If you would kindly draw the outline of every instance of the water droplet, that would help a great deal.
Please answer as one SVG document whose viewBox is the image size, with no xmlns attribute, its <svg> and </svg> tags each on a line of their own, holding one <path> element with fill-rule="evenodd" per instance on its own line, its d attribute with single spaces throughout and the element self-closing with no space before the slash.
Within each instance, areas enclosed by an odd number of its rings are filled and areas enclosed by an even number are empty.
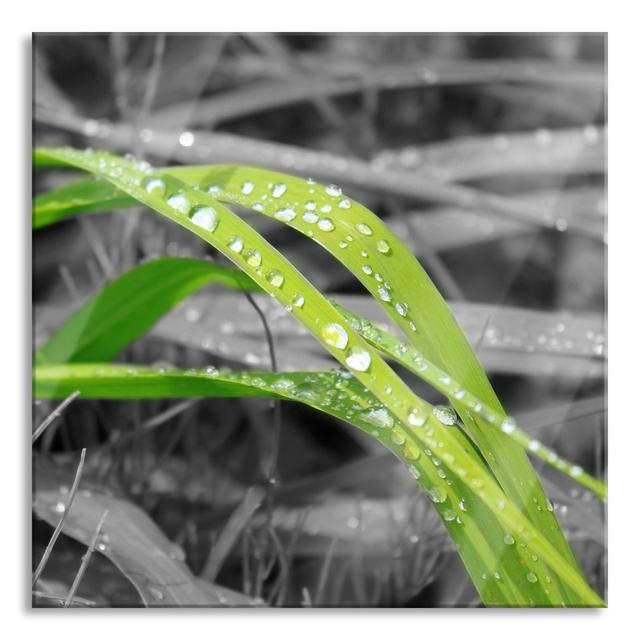
<svg viewBox="0 0 640 640">
<path fill-rule="evenodd" d="M 379 408 L 375 409 L 371 409 L 361 415 L 361 419 L 367 423 L 387 429 L 393 427 L 394 423 L 394 419 L 385 408 Z"/>
<path fill-rule="evenodd" d="M 158 588 L 152 586 L 152 587 L 149 588 L 150 593 L 157 599 L 159 600 L 163 600 L 164 598 L 164 593 Z"/>
<path fill-rule="evenodd" d="M 334 230 L 335 227 L 331 219 L 327 218 L 323 218 L 318 221 L 318 228 L 322 230 L 323 231 L 330 231 Z"/>
<path fill-rule="evenodd" d="M 428 416 L 425 410 L 421 408 L 413 408 L 408 415 L 408 422 L 413 426 L 419 427 L 425 424 Z"/>
<path fill-rule="evenodd" d="M 260 266 L 262 262 L 262 257 L 260 253 L 257 249 L 249 249 L 246 254 L 245 258 L 248 264 L 253 267 L 256 268 Z"/>
<path fill-rule="evenodd" d="M 448 407 L 444 406 L 434 406 L 433 410 L 433 414 L 439 422 L 443 424 L 448 426 L 452 426 L 456 424 L 457 418 L 455 412 Z"/>
<path fill-rule="evenodd" d="M 395 304 L 395 308 L 397 312 L 400 316 L 405 317 L 407 313 L 407 308 L 408 310 L 407 304 L 399 302 L 398 302 L 396 303 Z"/>
<path fill-rule="evenodd" d="M 189 215 L 191 220 L 195 225 L 208 231 L 213 232 L 217 226 L 218 220 L 216 213 L 213 208 L 205 205 L 199 205 L 192 209 Z"/>
<path fill-rule="evenodd" d="M 277 211 L 274 215 L 275 218 L 283 222 L 289 222 L 296 218 L 297 214 L 292 208 L 285 208 Z"/>
<path fill-rule="evenodd" d="M 219 371 L 216 367 L 212 366 L 207 366 L 205 369 L 205 373 L 210 376 L 217 376 L 219 375 Z"/>
<path fill-rule="evenodd" d="M 159 178 L 150 177 L 146 179 L 144 183 L 144 188 L 149 194 L 156 195 L 160 197 L 164 196 L 166 189 L 165 183 Z"/>
<path fill-rule="evenodd" d="M 293 306 L 300 308 L 304 307 L 305 300 L 304 296 L 301 294 L 297 293 L 294 297 L 292 301 Z"/>
<path fill-rule="evenodd" d="M 337 323 L 331 323 L 322 328 L 322 339 L 329 345 L 339 349 L 345 349 L 348 343 L 348 335 L 344 327 Z"/>
<path fill-rule="evenodd" d="M 529 572 L 526 576 L 527 580 L 531 583 L 535 583 L 539 580 L 538 579 L 537 575 L 533 572 Z"/>
<path fill-rule="evenodd" d="M 278 183 L 273 186 L 272 190 L 272 194 L 274 198 L 278 198 L 280 197 L 286 192 L 287 188 L 286 184 L 282 183 Z"/>
<path fill-rule="evenodd" d="M 380 253 L 384 254 L 388 254 L 390 250 L 390 246 L 386 240 L 382 239 L 377 241 L 377 248 Z"/>
<path fill-rule="evenodd" d="M 514 538 L 511 534 L 507 533 L 508 534 L 505 534 L 503 538 L 504 544 L 508 545 L 512 545 L 516 542 Z"/>
<path fill-rule="evenodd" d="M 314 211 L 316 208 L 316 202 L 312 200 L 310 200 L 305 203 L 305 209 L 309 211 Z"/>
<path fill-rule="evenodd" d="M 310 224 L 314 224 L 317 222 L 319 218 L 317 214 L 311 211 L 307 211 L 303 214 L 302 218 L 304 221 Z"/>
<path fill-rule="evenodd" d="M 59 501 L 55 504 L 53 508 L 57 513 L 61 513 L 61 514 L 65 512 L 66 507 L 64 502 Z"/>
<path fill-rule="evenodd" d="M 182 193 L 177 193 L 172 195 L 171 195 L 167 201 L 167 204 L 172 208 L 182 213 L 188 213 L 190 207 L 190 203 L 186 196 Z"/>
<path fill-rule="evenodd" d="M 371 354 L 365 349 L 356 345 L 350 349 L 346 359 L 347 365 L 354 370 L 363 372 L 368 370 L 371 364 Z"/>
<path fill-rule="evenodd" d="M 334 184 L 329 184 L 325 189 L 327 195 L 334 197 L 338 197 L 342 195 L 342 189 L 338 186 Z"/>
<path fill-rule="evenodd" d="M 576 477 L 582 474 L 583 473 L 583 469 L 579 466 L 571 466 L 569 470 L 569 472 L 572 477 Z"/>
<path fill-rule="evenodd" d="M 181 146 L 188 147 L 192 146 L 195 140 L 194 134 L 189 131 L 185 131 L 180 134 L 179 138 L 179 142 Z"/>
<path fill-rule="evenodd" d="M 269 283 L 273 286 L 278 288 L 282 287 L 284 281 L 284 277 L 281 272 L 277 270 L 272 270 L 269 274 L 267 278 Z"/>
<path fill-rule="evenodd" d="M 347 209 L 351 208 L 352 204 L 351 201 L 345 198 L 346 199 L 342 199 L 338 204 L 338 207 L 343 209 Z"/>
<path fill-rule="evenodd" d="M 445 502 L 447 498 L 447 492 L 443 487 L 435 486 L 430 489 L 427 492 L 432 502 L 439 504 Z"/>
<path fill-rule="evenodd" d="M 249 181 L 245 181 L 242 185 L 241 190 L 242 194 L 247 195 L 251 194 L 254 189 L 254 185 L 253 182 Z"/>
<path fill-rule="evenodd" d="M 447 509 L 443 511 L 442 515 L 444 520 L 448 522 L 455 520 L 457 513 L 452 509 Z"/>
<path fill-rule="evenodd" d="M 513 433 L 515 429 L 515 420 L 511 417 L 506 417 L 502 422 L 501 429 L 504 433 L 509 434 Z"/>
<path fill-rule="evenodd" d="M 242 239 L 236 236 L 231 239 L 228 244 L 229 248 L 236 253 L 240 253 L 243 249 L 244 245 Z"/>
<path fill-rule="evenodd" d="M 347 527 L 351 529 L 355 529 L 359 527 L 360 522 L 358 518 L 354 516 L 352 516 L 347 519 Z"/>
<path fill-rule="evenodd" d="M 373 270 L 371 266 L 369 265 L 365 265 L 362 267 L 362 271 L 367 275 L 371 275 L 373 272 Z"/>
<path fill-rule="evenodd" d="M 363 223 L 359 223 L 357 224 L 356 225 L 356 229 L 363 235 L 367 236 L 371 236 L 372 235 L 372 231 L 370 227 L 367 224 Z"/>
<path fill-rule="evenodd" d="M 386 302 L 390 302 L 391 300 L 391 296 L 389 290 L 384 287 L 379 287 L 378 290 L 379 296 L 382 300 Z"/>
<path fill-rule="evenodd" d="M 539 450 L 541 446 L 540 442 L 536 440 L 533 440 L 528 443 L 528 449 L 533 452 L 535 452 Z"/>
</svg>

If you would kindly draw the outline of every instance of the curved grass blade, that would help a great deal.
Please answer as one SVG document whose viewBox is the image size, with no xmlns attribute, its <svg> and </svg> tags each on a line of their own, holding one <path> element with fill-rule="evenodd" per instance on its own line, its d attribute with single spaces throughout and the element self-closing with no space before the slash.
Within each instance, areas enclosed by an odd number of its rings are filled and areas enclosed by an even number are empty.
<svg viewBox="0 0 640 640">
<path fill-rule="evenodd" d="M 194 576 L 180 558 L 181 550 L 170 542 L 143 510 L 129 502 L 105 493 L 85 484 L 76 496 L 66 518 L 63 531 L 67 535 L 84 544 L 88 544 L 100 518 L 105 511 L 109 512 L 96 546 L 96 551 L 108 557 L 138 591 L 144 605 L 159 607 L 184 606 L 264 606 L 263 601 L 257 601 L 225 587 L 205 583 Z M 37 457 L 35 468 L 35 495 L 34 510 L 38 516 L 54 527 L 59 519 L 59 504 L 63 505 L 68 489 L 65 484 L 66 478 L 54 465 L 43 458 Z"/>
<path fill-rule="evenodd" d="M 284 304 L 293 304 L 292 311 L 339 361 L 352 368 L 354 374 L 400 421 L 394 421 L 398 440 L 415 447 L 416 463 L 424 473 L 420 482 L 426 488 L 437 485 L 443 468 L 435 472 L 433 465 L 426 463 L 421 451 L 425 444 L 432 450 L 441 447 L 449 459 L 450 480 L 459 490 L 466 490 L 465 498 L 486 505 L 483 516 L 497 520 L 523 542 L 544 550 L 543 561 L 533 569 L 551 572 L 556 576 L 546 588 L 539 585 L 531 597 L 532 587 L 539 579 L 529 579 L 522 569 L 531 565 L 531 559 L 517 547 L 501 549 L 501 554 L 492 546 L 501 541 L 482 538 L 482 549 L 476 544 L 471 552 L 468 536 L 455 527 L 448 528 L 460 546 L 461 553 L 477 587 L 485 595 L 480 577 L 488 562 L 495 563 L 496 553 L 507 566 L 505 576 L 497 576 L 487 596 L 490 600 L 531 603 L 602 604 L 572 565 L 575 561 L 569 552 L 571 565 L 555 547 L 565 551 L 566 543 L 554 519 L 540 532 L 512 504 L 492 478 L 456 437 L 431 415 L 429 405 L 418 398 L 375 353 L 370 353 L 359 335 L 343 325 L 342 317 L 308 282 L 248 225 L 215 201 L 213 194 L 194 189 L 165 172 L 153 174 L 134 164 L 104 153 L 80 152 L 70 149 L 40 151 L 41 158 L 46 156 L 103 176 L 141 202 L 196 234 L 223 252 L 267 291 Z M 466 530 L 477 529 L 483 518 L 467 521 Z M 304 290 L 304 308 L 295 304 Z M 381 228 L 381 223 L 370 214 L 375 229 Z M 546 531 L 562 542 L 546 540 Z M 272 184 L 274 190 L 282 194 L 280 183 Z M 532 483 L 519 480 L 529 490 Z M 534 511 L 532 521 L 540 519 Z M 525 455 L 525 470 L 530 468 Z"/>
<path fill-rule="evenodd" d="M 129 343 L 145 334 L 159 318 L 193 292 L 210 283 L 220 283 L 228 287 L 248 291 L 261 291 L 259 287 L 242 272 L 206 261 L 186 258 L 164 258 L 149 262 L 125 274 L 107 286 L 68 320 L 36 354 L 36 363 L 92 362 L 113 360 Z"/>
<path fill-rule="evenodd" d="M 479 417 L 500 430 L 521 446 L 560 472 L 567 475 L 593 492 L 605 501 L 607 497 L 607 487 L 602 481 L 590 475 L 580 467 L 571 463 L 537 440 L 532 438 L 517 425 L 514 418 L 483 404 L 474 394 L 467 392 L 459 382 L 454 379 L 445 371 L 426 359 L 413 347 L 366 319 L 360 317 L 334 302 L 341 313 L 350 324 L 368 343 L 379 351 L 402 365 L 427 382 L 452 402 L 459 401 L 471 413 Z M 459 418 L 454 412 L 446 407 L 437 407 L 443 414 L 443 419 L 448 419 L 454 424 L 458 423 Z"/>
<path fill-rule="evenodd" d="M 266 372 L 240 372 L 222 373 L 210 370 L 162 371 L 122 365 L 87 365 L 44 365 L 35 368 L 35 396 L 46 398 L 63 397 L 70 388 L 79 389 L 84 398 L 126 399 L 160 397 L 237 397 L 241 396 L 276 397 L 303 403 L 348 422 L 372 435 L 409 465 L 411 473 L 418 480 L 435 468 L 439 470 L 433 484 L 428 484 L 427 492 L 457 545 L 483 600 L 489 604 L 508 596 L 511 604 L 551 606 L 554 599 L 547 600 L 557 581 L 544 567 L 543 558 L 552 566 L 562 566 L 562 580 L 578 597 L 579 605 L 601 606 L 602 602 L 584 583 L 583 579 L 505 498 L 490 475 L 479 466 L 469 474 L 469 466 L 459 466 L 465 451 L 448 429 L 442 429 L 437 410 L 431 413 L 417 439 L 405 438 L 402 430 L 389 421 L 389 415 L 371 394 L 348 372 L 313 374 L 304 372 L 285 374 Z M 520 549 L 528 549 L 518 560 L 519 572 L 512 574 L 500 573 L 508 556 Z M 492 505 L 491 514 L 484 513 L 479 509 L 480 503 Z M 416 448 L 426 446 L 427 455 L 421 456 Z M 502 527 L 497 530 L 490 515 L 495 516 Z M 459 490 L 465 486 L 473 491 L 465 491 L 462 498 Z M 531 600 L 534 589 L 541 592 Z"/>
</svg>

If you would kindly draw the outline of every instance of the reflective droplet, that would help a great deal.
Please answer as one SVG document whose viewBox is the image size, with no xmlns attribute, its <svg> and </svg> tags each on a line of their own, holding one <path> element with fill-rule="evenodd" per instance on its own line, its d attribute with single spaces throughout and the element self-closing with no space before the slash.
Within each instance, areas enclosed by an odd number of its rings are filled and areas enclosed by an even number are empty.
<svg viewBox="0 0 640 640">
<path fill-rule="evenodd" d="M 444 406 L 434 406 L 433 410 L 433 414 L 439 422 L 445 425 L 450 426 L 455 425 L 457 421 L 457 417 L 454 411 L 448 407 Z"/>
<path fill-rule="evenodd" d="M 191 220 L 195 225 L 208 231 L 213 232 L 217 226 L 218 222 L 217 214 L 215 212 L 213 208 L 205 205 L 199 205 L 192 209 L 189 215 Z"/>
<path fill-rule="evenodd" d="M 232 238 L 228 244 L 228 247 L 233 251 L 237 253 L 239 253 L 243 250 L 244 244 L 241 238 L 240 238 L 236 236 Z"/>
<path fill-rule="evenodd" d="M 332 197 L 338 197 L 342 195 L 342 189 L 338 186 L 334 184 L 330 184 L 325 188 L 326 194 Z"/>
<path fill-rule="evenodd" d="M 372 235 L 372 231 L 370 227 L 367 224 L 363 223 L 359 223 L 357 224 L 356 225 L 356 229 L 362 234 L 367 236 L 371 236 Z"/>
<path fill-rule="evenodd" d="M 260 266 L 262 262 L 262 257 L 260 252 L 256 249 L 249 249 L 246 254 L 245 257 L 248 264 L 253 267 L 256 268 Z"/>
<path fill-rule="evenodd" d="M 254 189 L 254 185 L 253 182 L 249 181 L 245 181 L 242 185 L 241 190 L 242 194 L 247 195 L 251 194 Z"/>
<path fill-rule="evenodd" d="M 296 218 L 297 214 L 292 208 L 285 208 L 277 211 L 274 215 L 275 218 L 281 221 L 285 222 L 289 222 Z"/>
<path fill-rule="evenodd" d="M 395 308 L 397 312 L 400 316 L 405 317 L 407 313 L 407 305 L 404 303 L 398 302 L 396 303 L 395 304 Z"/>
<path fill-rule="evenodd" d="M 370 275 L 373 273 L 373 270 L 371 266 L 369 265 L 364 265 L 362 268 L 362 270 L 365 274 Z"/>
<path fill-rule="evenodd" d="M 304 305 L 305 299 L 303 295 L 298 293 L 294 296 L 294 297 L 292 301 L 293 306 L 294 306 L 298 308 L 302 308 Z"/>
<path fill-rule="evenodd" d="M 363 372 L 368 370 L 371 364 L 371 354 L 365 349 L 356 345 L 350 349 L 346 359 L 347 365 L 352 369 Z"/>
<path fill-rule="evenodd" d="M 391 296 L 389 291 L 384 287 L 379 287 L 378 290 L 379 296 L 382 300 L 386 302 L 390 302 L 391 300 Z"/>
<path fill-rule="evenodd" d="M 513 433 L 515 429 L 515 420 L 511 417 L 506 417 L 503 421 L 501 425 L 501 429 L 504 433 L 509 434 Z"/>
<path fill-rule="evenodd" d="M 53 508 L 57 513 L 61 513 L 61 514 L 65 512 L 66 507 L 64 502 L 59 501 L 55 504 Z"/>
<path fill-rule="evenodd" d="M 147 192 L 153 195 L 156 195 L 160 197 L 164 196 L 166 189 L 165 183 L 161 179 L 152 177 L 146 179 L 144 183 L 144 187 Z"/>
<path fill-rule="evenodd" d="M 167 201 L 167 204 L 172 208 L 182 213 L 188 213 L 190 207 L 190 203 L 186 196 L 182 193 L 177 193 L 172 195 L 171 195 Z"/>
<path fill-rule="evenodd" d="M 319 218 L 317 214 L 311 211 L 307 211 L 303 214 L 302 218 L 304 221 L 310 224 L 314 224 L 317 222 Z"/>
<path fill-rule="evenodd" d="M 435 486 L 427 491 L 432 502 L 440 504 L 446 501 L 447 497 L 447 493 L 445 489 L 441 487 Z"/>
<path fill-rule="evenodd" d="M 377 241 L 377 248 L 380 253 L 384 254 L 388 254 L 390 250 L 390 246 L 386 240 L 382 239 Z"/>
<path fill-rule="evenodd" d="M 343 209 L 347 209 L 351 208 L 352 204 L 351 201 L 345 198 L 346 199 L 342 199 L 338 204 L 338 207 Z"/>
<path fill-rule="evenodd" d="M 284 281 L 284 277 L 281 272 L 277 270 L 272 270 L 269 274 L 267 278 L 268 282 L 273 286 L 278 288 L 282 287 Z"/>
<path fill-rule="evenodd" d="M 154 597 L 155 598 L 159 600 L 163 600 L 164 598 L 164 593 L 158 588 L 151 586 L 153 587 L 148 587 L 150 592 Z"/>
<path fill-rule="evenodd" d="M 189 131 L 185 131 L 180 134 L 179 138 L 179 142 L 181 146 L 185 147 L 189 147 L 193 145 L 195 138 L 193 134 Z"/>
<path fill-rule="evenodd" d="M 417 480 L 420 476 L 420 472 L 418 468 L 411 464 L 408 468 L 411 475 Z"/>
<path fill-rule="evenodd" d="M 394 424 L 394 419 L 385 408 L 379 408 L 375 409 L 371 409 L 361 415 L 361 419 L 370 424 L 387 429 L 392 428 Z"/>
<path fill-rule="evenodd" d="M 274 198 L 278 198 L 280 197 L 286 192 L 287 188 L 286 184 L 282 183 L 278 183 L 273 186 L 272 190 L 272 194 Z"/>
<path fill-rule="evenodd" d="M 516 542 L 515 541 L 514 537 L 510 534 L 508 533 L 504 535 L 503 540 L 506 545 L 512 545 Z"/>
<path fill-rule="evenodd" d="M 427 414 L 425 410 L 421 408 L 413 408 L 408 415 L 408 422 L 413 426 L 420 426 L 424 425 L 427 419 Z"/>
<path fill-rule="evenodd" d="M 528 572 L 526 576 L 527 580 L 531 583 L 536 583 L 538 580 L 537 575 L 533 572 Z"/>
<path fill-rule="evenodd" d="M 331 323 L 322 328 L 322 339 L 329 345 L 339 349 L 345 349 L 348 343 L 348 335 L 345 329 L 339 324 L 335 323 Z"/>
<path fill-rule="evenodd" d="M 327 218 L 323 218 L 318 221 L 318 228 L 322 230 L 323 231 L 330 231 L 334 230 L 335 227 L 331 219 Z"/>
<path fill-rule="evenodd" d="M 316 202 L 312 200 L 310 200 L 305 203 L 305 209 L 309 211 L 314 211 L 316 208 Z"/>
</svg>

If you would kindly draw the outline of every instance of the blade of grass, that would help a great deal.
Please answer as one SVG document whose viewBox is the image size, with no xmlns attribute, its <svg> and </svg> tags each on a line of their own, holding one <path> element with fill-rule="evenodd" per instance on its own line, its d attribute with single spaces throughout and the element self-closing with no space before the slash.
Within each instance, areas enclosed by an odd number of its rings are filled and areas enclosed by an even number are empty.
<svg viewBox="0 0 640 640">
<path fill-rule="evenodd" d="M 193 232 L 223 252 L 267 291 L 288 305 L 304 292 L 304 310 L 295 304 L 292 311 L 340 362 L 353 365 L 354 374 L 401 420 L 396 425 L 398 439 L 419 449 L 415 466 L 427 487 L 439 482 L 433 466 L 425 463 L 419 451 L 426 443 L 430 449 L 441 447 L 451 457 L 447 466 L 452 484 L 459 490 L 466 486 L 468 499 L 483 503 L 494 518 L 524 541 L 540 549 L 545 548 L 541 565 L 531 565 L 531 559 L 516 548 L 506 549 L 501 545 L 500 559 L 509 565 L 504 576 L 498 575 L 488 591 L 484 590 L 480 575 L 487 562 L 495 563 L 497 550 L 491 547 L 492 542 L 482 537 L 476 522 L 468 522 L 464 536 L 454 527 L 449 528 L 456 541 L 462 541 L 461 552 L 477 587 L 491 600 L 504 598 L 508 601 L 566 604 L 601 603 L 571 564 L 575 562 L 554 519 L 546 521 L 526 504 L 522 505 L 533 522 L 540 521 L 544 526 L 539 533 L 536 524 L 531 524 L 510 501 L 462 442 L 429 413 L 429 406 L 414 395 L 375 353 L 369 353 L 357 334 L 341 324 L 342 318 L 310 284 L 248 225 L 215 201 L 211 194 L 192 189 L 185 183 L 164 172 L 152 176 L 147 169 L 106 154 L 63 149 L 39 151 L 41 159 L 46 156 L 103 176 L 138 200 Z M 512 469 L 514 477 L 508 478 L 505 465 L 495 463 L 502 458 L 502 453 L 491 460 L 507 488 L 521 502 L 523 492 L 543 494 L 525 456 L 523 469 Z M 547 589 L 527 577 L 536 569 L 545 571 L 550 566 L 557 567 L 556 578 Z M 457 330 L 455 322 L 449 336 L 440 336 L 440 348 L 447 352 L 447 343 L 454 344 Z M 471 382 L 489 385 L 477 364 L 472 370 Z M 436 291 L 418 283 L 418 291 L 434 302 L 439 301 Z M 370 212 L 368 222 L 378 233 L 382 224 Z M 395 261 L 397 269 L 413 265 L 411 258 Z M 391 252 L 401 255 L 399 243 L 391 239 Z M 468 533 L 473 529 L 476 534 L 471 552 Z M 429 282 L 420 268 L 419 280 Z M 527 575 L 521 568 L 531 566 L 532 570 Z M 504 451 L 510 441 L 506 439 L 501 445 Z M 334 215 L 334 221 L 350 224 Z M 513 483 L 523 485 L 514 492 Z M 271 183 L 275 192 L 282 188 Z M 367 365 L 366 370 L 359 364 L 364 360 Z M 198 224 L 193 222 L 187 212 L 192 214 Z M 467 346 L 465 358 L 472 354 Z M 394 390 L 391 395 L 385 390 L 390 387 Z M 260 173 L 252 170 L 253 179 Z M 351 345 L 347 355 L 345 347 Z"/>
</svg>

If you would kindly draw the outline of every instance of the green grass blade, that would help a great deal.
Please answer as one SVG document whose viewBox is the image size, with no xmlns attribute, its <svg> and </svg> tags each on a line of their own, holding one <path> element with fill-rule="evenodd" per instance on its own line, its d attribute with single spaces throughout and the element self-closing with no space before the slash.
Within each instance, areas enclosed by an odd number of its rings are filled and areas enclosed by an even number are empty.
<svg viewBox="0 0 640 640">
<path fill-rule="evenodd" d="M 290 305 L 293 313 L 338 361 L 352 368 L 353 373 L 383 407 L 395 415 L 393 432 L 399 444 L 412 452 L 420 484 L 428 491 L 442 483 L 441 471 L 452 484 L 446 493 L 474 504 L 475 518 L 467 518 L 465 527 L 456 527 L 442 514 L 452 536 L 460 545 L 460 551 L 466 565 L 485 601 L 491 603 L 555 605 L 602 605 L 601 600 L 593 593 L 579 573 L 558 551 L 566 544 L 553 518 L 549 521 L 556 527 L 537 527 L 535 511 L 529 519 L 520 512 L 521 505 L 512 503 L 495 481 L 452 433 L 432 415 L 430 406 L 417 397 L 375 353 L 368 351 L 366 344 L 344 321 L 337 311 L 276 251 L 248 225 L 215 200 L 212 193 L 194 189 L 165 171 L 154 173 L 108 154 L 61 149 L 40 152 L 41 159 L 47 157 L 101 175 L 140 202 L 191 231 L 224 253 L 264 289 L 285 305 Z M 483 588 L 487 566 L 497 559 L 504 572 L 494 578 L 489 588 Z M 530 480 L 514 467 L 511 482 L 517 484 L 521 477 L 524 487 L 530 487 Z M 550 578 L 548 584 L 527 577 L 535 570 Z M 507 443 L 524 456 L 525 472 L 531 467 L 519 447 L 504 436 L 504 449 Z M 435 450 L 441 457 L 442 465 L 439 469 L 428 461 Z M 502 537 L 508 533 L 524 547 L 502 543 Z M 373 232 L 385 229 L 370 213 Z M 400 253 L 401 243 L 390 239 L 390 251 Z M 411 261 L 393 260 L 399 273 Z M 528 549 L 538 549 L 542 555 L 532 560 Z M 563 544 L 547 538 L 548 531 L 559 537 Z M 280 183 L 272 183 L 274 192 L 281 190 Z M 421 455 L 427 447 L 432 453 Z M 343 220 L 334 216 L 336 223 Z"/>
<path fill-rule="evenodd" d="M 462 448 L 448 430 L 442 430 L 435 411 L 430 415 L 418 441 L 404 437 L 402 431 L 381 418 L 386 409 L 348 372 L 305 373 L 239 372 L 222 373 L 214 370 L 165 371 L 120 365 L 44 365 L 35 368 L 35 396 L 43 398 L 63 398 L 72 390 L 80 390 L 83 398 L 132 399 L 165 397 L 273 397 L 300 402 L 346 421 L 372 435 L 404 461 L 417 480 L 435 468 L 442 470 L 427 486 L 427 492 L 448 528 L 485 603 L 503 602 L 505 595 L 512 604 L 550 606 L 555 602 L 547 597 L 556 586 L 554 577 L 541 569 L 539 558 L 546 558 L 551 566 L 563 566 L 562 575 L 566 586 L 575 591 L 581 605 L 602 606 L 602 602 L 585 584 L 583 579 L 504 497 L 490 475 L 478 466 L 469 477 L 467 467 L 458 467 Z M 503 567 L 509 568 L 510 559 L 517 560 L 519 569 L 516 573 L 503 573 Z M 427 446 L 427 456 L 416 456 L 416 445 Z M 495 507 L 488 513 L 480 506 L 493 503 Z M 518 561 L 517 548 L 528 548 Z M 500 525 L 501 537 L 497 539 L 495 518 Z"/>
<path fill-rule="evenodd" d="M 68 320 L 36 354 L 36 363 L 57 363 L 109 361 L 118 355 L 128 344 L 145 334 L 159 318 L 193 292 L 210 283 L 219 283 L 231 288 L 252 291 L 261 289 L 242 272 L 206 261 L 184 258 L 164 258 L 149 262 L 127 273 L 107 286 Z"/>
</svg>

